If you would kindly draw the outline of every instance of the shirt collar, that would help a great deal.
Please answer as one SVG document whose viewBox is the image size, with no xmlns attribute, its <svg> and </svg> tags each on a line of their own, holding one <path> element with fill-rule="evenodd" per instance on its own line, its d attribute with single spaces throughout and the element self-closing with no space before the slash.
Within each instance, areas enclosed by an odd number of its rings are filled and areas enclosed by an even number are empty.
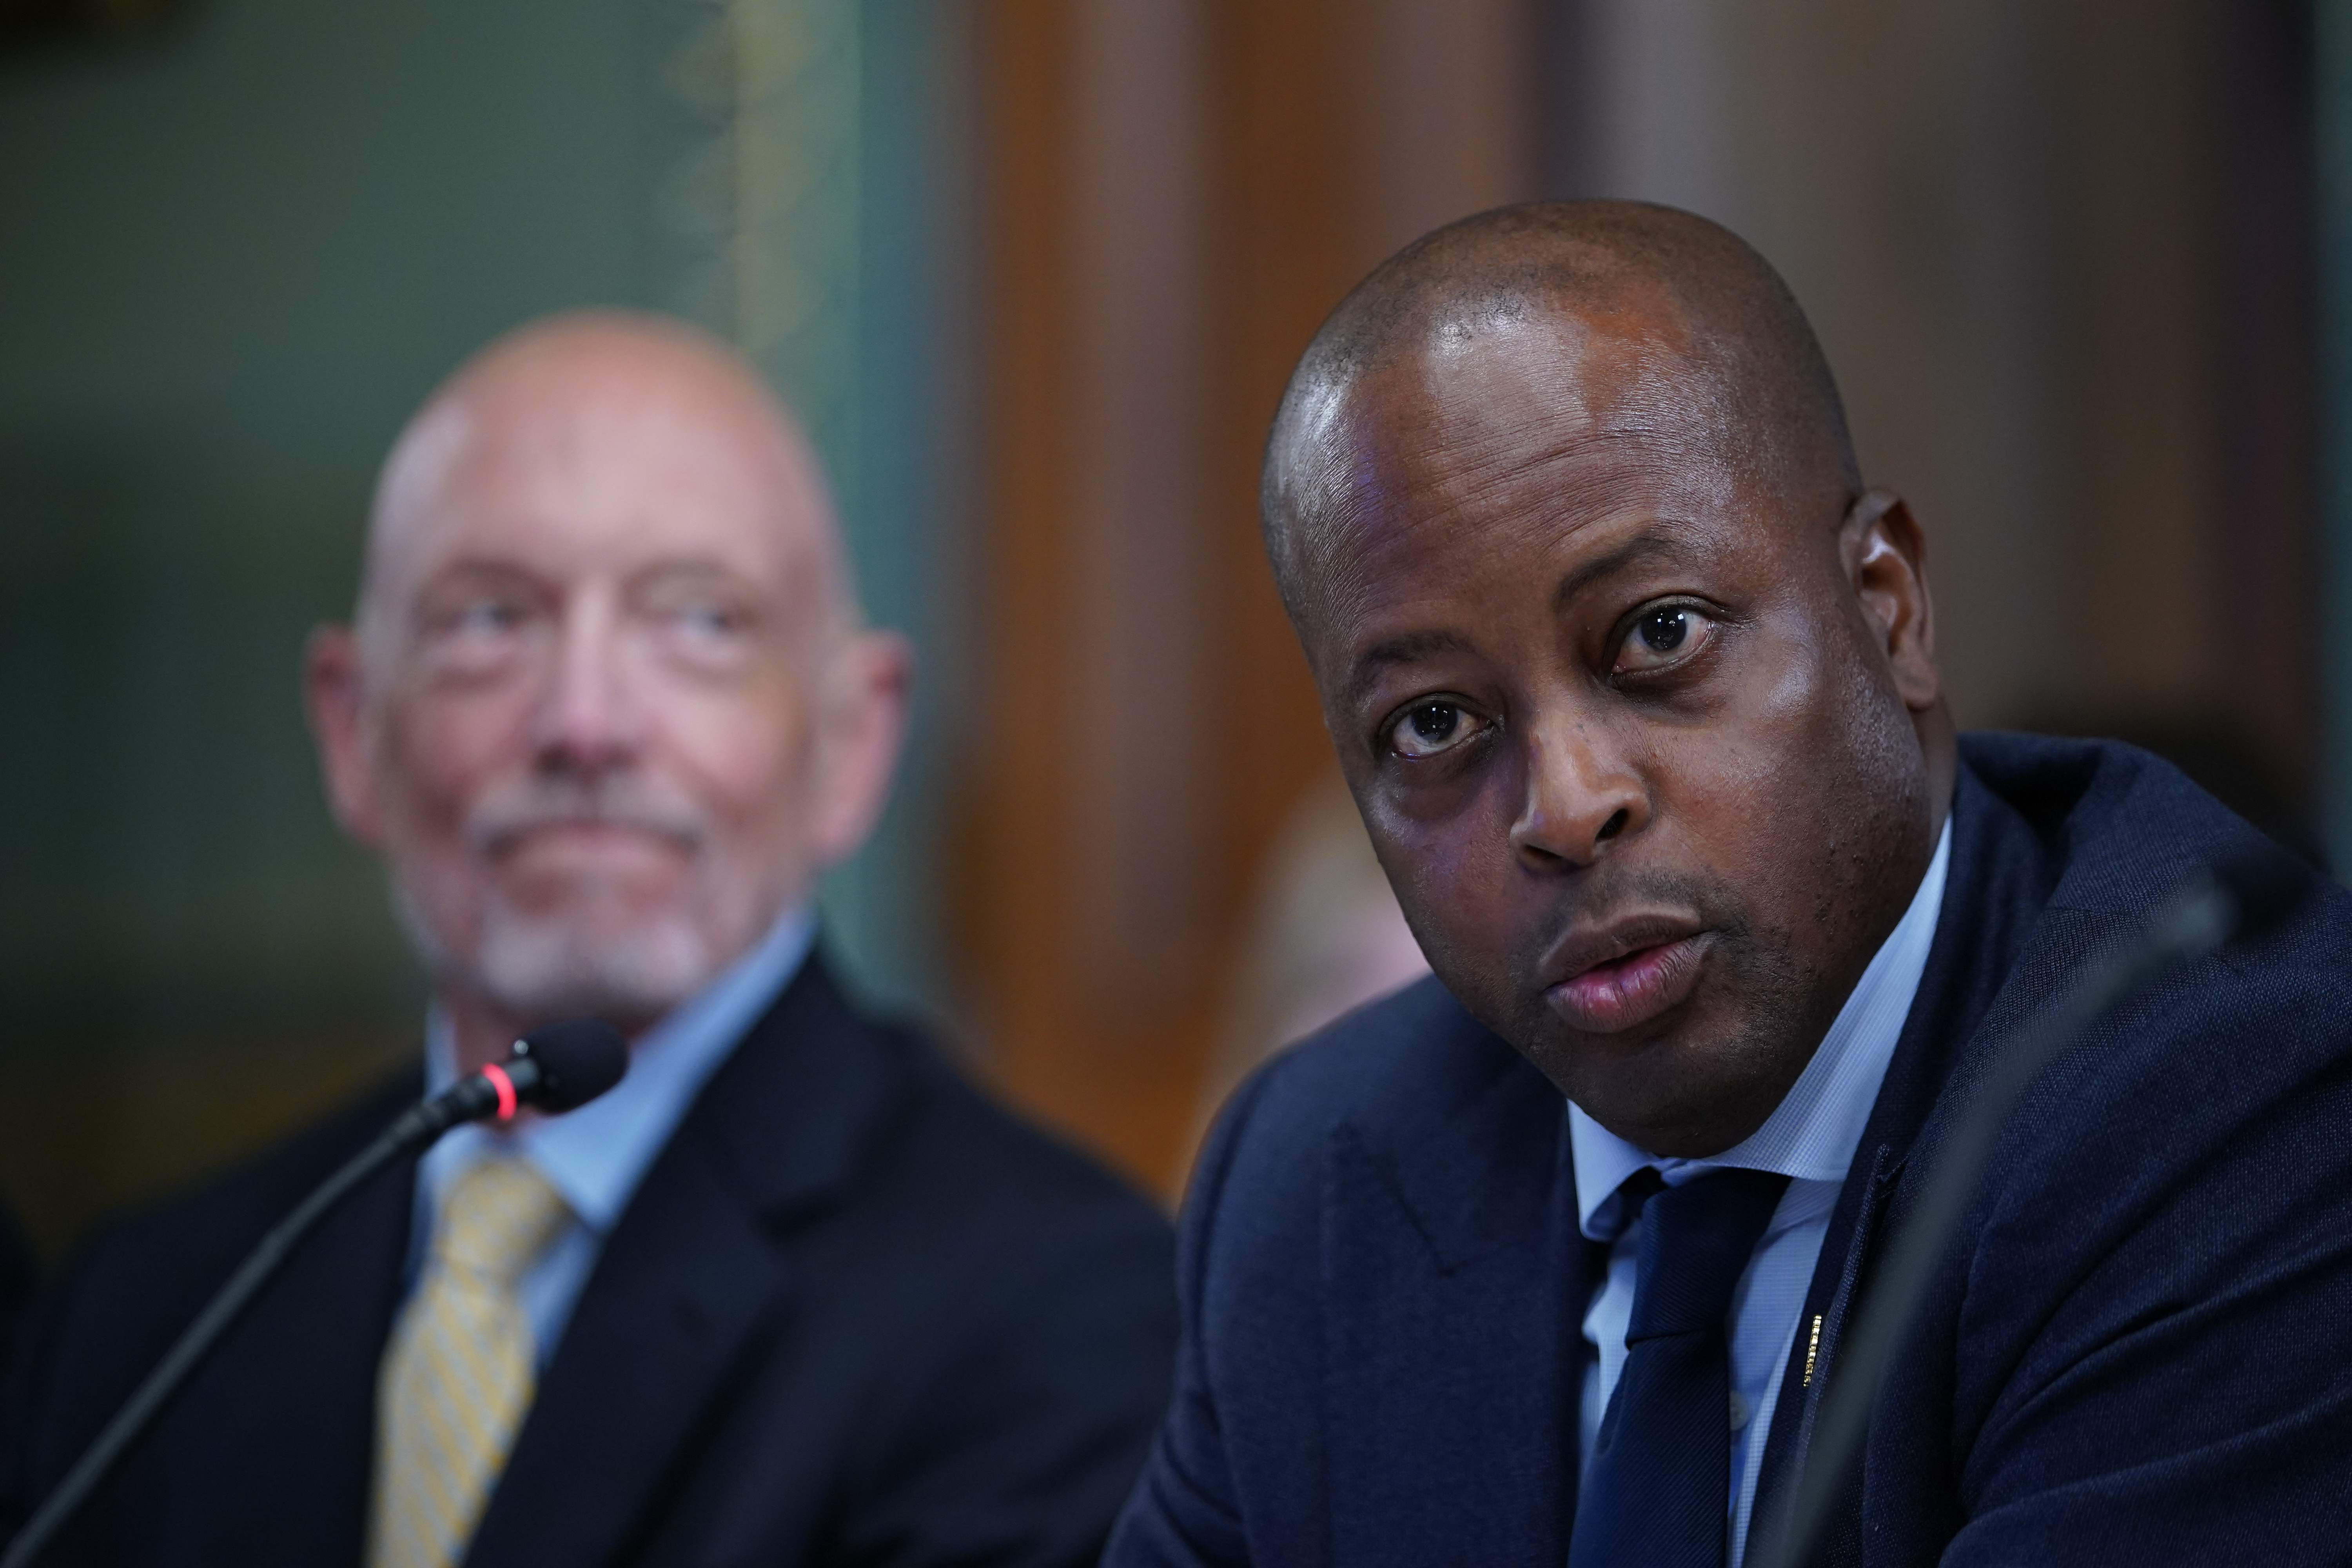
<svg viewBox="0 0 2352 1568">
<path fill-rule="evenodd" d="M 814 913 L 803 905 L 785 912 L 759 942 L 632 1045 L 628 1070 L 618 1085 L 591 1103 L 559 1117 L 534 1118 L 509 1133 L 474 1124 L 455 1130 L 426 1153 L 422 1173 L 428 1190 L 436 1192 L 472 1163 L 495 1152 L 519 1152 L 557 1189 L 579 1221 L 601 1236 L 615 1222 L 645 1173 L 709 1078 L 803 964 L 814 941 Z M 454 1037 L 446 1018 L 436 1008 L 428 1021 L 425 1056 L 428 1092 L 437 1094 L 457 1080 Z"/>
<path fill-rule="evenodd" d="M 1843 1182 L 1853 1160 L 1925 969 L 1936 931 L 1948 874 L 1952 830 L 1948 817 L 1933 858 L 1906 910 L 1872 959 L 1799 1079 L 1765 1122 L 1744 1142 L 1717 1156 L 1687 1160 L 1655 1157 L 1608 1131 L 1571 1101 L 1568 1110 L 1580 1228 L 1589 1238 L 1608 1239 L 1612 1228 L 1609 1214 L 1595 1217 L 1628 1176 L 1646 1166 L 1656 1168 L 1671 1186 L 1706 1170 L 1732 1167 L 1779 1173 L 1799 1181 Z"/>
</svg>

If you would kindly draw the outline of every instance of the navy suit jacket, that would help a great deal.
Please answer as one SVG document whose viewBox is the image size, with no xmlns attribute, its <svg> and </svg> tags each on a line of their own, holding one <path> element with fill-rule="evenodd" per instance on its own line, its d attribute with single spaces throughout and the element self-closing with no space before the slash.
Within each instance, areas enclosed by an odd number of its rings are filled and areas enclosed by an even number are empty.
<svg viewBox="0 0 2352 1568">
<path fill-rule="evenodd" d="M 915 1037 L 856 1013 L 814 957 L 706 1086 L 608 1237 L 540 1385 L 466 1560 L 468 1564 L 1076 1564 L 1093 1562 L 1163 1411 L 1175 1333 L 1169 1226 L 1149 1203 L 980 1098 Z M 380 1359 L 394 1316 L 412 1215 L 413 1160 L 365 1184 L 313 1234 L 89 1507 L 53 1562 L 115 1564 L 358 1564 L 363 1550 Z M 0 1531 L 47 1489 L 266 1227 L 416 1096 L 414 1079 L 201 1194 L 103 1238 L 39 1316 L 18 1367 L 0 1447 L 8 1450 Z"/>
<path fill-rule="evenodd" d="M 2281 933 L 2178 973 L 2107 1019 L 2042 1076 L 2013 1120 L 1885 1384 L 1826 1561 L 1876 1564 L 2308 1563 L 2352 1561 L 2352 896 L 2329 885 Z M 1561 1563 L 1575 1506 L 1583 1316 L 1598 1259 L 1579 1235 L 1561 1096 L 1429 981 L 1342 1021 L 1271 1065 L 1234 1098 L 1201 1162 L 1179 1239 L 1179 1298 L 1186 1318 L 1174 1405 L 1108 1552 L 1109 1565 Z M 2112 744 L 1985 735 L 1963 739 L 1950 875 L 1930 960 L 1832 1225 L 1804 1310 L 1823 1320 L 1817 1348 L 1801 1333 L 1767 1447 L 1759 1519 L 1788 1496 L 1846 1326 L 1971 1082 L 2020 1023 L 2202 860 L 2251 841 L 2252 830 L 2155 757 Z"/>
</svg>

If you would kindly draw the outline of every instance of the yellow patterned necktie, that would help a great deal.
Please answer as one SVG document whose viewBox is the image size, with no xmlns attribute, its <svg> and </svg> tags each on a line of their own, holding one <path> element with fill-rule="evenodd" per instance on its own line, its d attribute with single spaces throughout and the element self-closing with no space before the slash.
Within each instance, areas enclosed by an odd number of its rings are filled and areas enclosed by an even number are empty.
<svg viewBox="0 0 2352 1568">
<path fill-rule="evenodd" d="M 388 1344 L 379 1384 L 379 1440 L 369 1555 L 370 1568 L 448 1568 L 461 1558 L 533 1394 L 535 1349 L 532 1330 L 518 1293 L 519 1281 L 572 1218 L 559 1194 L 520 1157 L 498 1156 L 475 1163 L 445 1189 L 434 1224 L 431 1255 Z"/>
</svg>

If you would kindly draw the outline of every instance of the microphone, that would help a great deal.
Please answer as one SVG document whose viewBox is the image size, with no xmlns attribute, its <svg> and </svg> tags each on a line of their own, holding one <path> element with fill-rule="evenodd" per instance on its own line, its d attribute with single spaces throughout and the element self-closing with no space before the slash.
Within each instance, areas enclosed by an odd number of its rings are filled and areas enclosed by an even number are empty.
<svg viewBox="0 0 2352 1568">
<path fill-rule="evenodd" d="M 2268 843 L 2225 857 L 2194 874 L 2133 934 L 2088 962 L 2071 986 L 2029 1018 L 1992 1062 L 1927 1173 L 1908 1222 L 1890 1241 L 1876 1283 L 1862 1303 L 1838 1365 L 1830 1373 L 1793 1503 L 1773 1550 L 1753 1559 L 1762 1568 L 1800 1568 L 1818 1552 L 1867 1434 L 1870 1415 L 1885 1373 L 1915 1314 L 2011 1114 L 2040 1073 L 2105 1014 L 2179 965 L 2209 955 L 2231 942 L 2257 939 L 2283 925 L 2310 894 L 2315 880 L 2308 868 Z"/>
<path fill-rule="evenodd" d="M 514 1042 L 505 1062 L 488 1064 L 436 1097 L 410 1109 L 383 1136 L 404 1140 L 400 1151 L 427 1143 L 456 1124 L 480 1120 L 511 1121 L 520 1109 L 530 1107 L 553 1114 L 568 1111 L 603 1094 L 622 1079 L 627 1066 L 627 1046 L 615 1030 L 598 1020 L 585 1019 L 550 1026 Z"/>
<path fill-rule="evenodd" d="M 389 1163 L 422 1149 L 458 1124 L 481 1121 L 510 1121 L 524 1107 L 559 1115 L 610 1090 L 624 1077 L 628 1062 L 627 1042 L 608 1024 L 589 1018 L 546 1026 L 513 1043 L 504 1062 L 488 1064 L 441 1093 L 413 1106 L 329 1177 L 263 1237 L 39 1506 L 0 1558 L 0 1568 L 29 1568 L 269 1280 L 299 1242 L 342 1198 Z"/>
</svg>

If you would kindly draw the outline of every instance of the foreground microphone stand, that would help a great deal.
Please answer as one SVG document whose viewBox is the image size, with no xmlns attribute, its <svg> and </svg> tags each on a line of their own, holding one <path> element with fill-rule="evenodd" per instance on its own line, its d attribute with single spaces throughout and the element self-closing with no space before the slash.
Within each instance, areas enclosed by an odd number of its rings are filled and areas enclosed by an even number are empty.
<svg viewBox="0 0 2352 1568">
<path fill-rule="evenodd" d="M 613 1028 L 593 1019 L 551 1026 L 514 1043 L 505 1062 L 488 1065 L 442 1093 L 410 1109 L 331 1175 L 263 1238 L 92 1442 L 0 1557 L 0 1568 L 29 1568 L 312 1228 L 346 1195 L 388 1164 L 422 1149 L 456 1125 L 483 1120 L 509 1121 L 522 1106 L 561 1114 L 603 1094 L 620 1080 L 627 1066 L 627 1045 Z"/>
<path fill-rule="evenodd" d="M 2309 870 L 2272 847 L 2218 862 L 2196 874 L 2153 913 L 2142 930 L 2088 963 L 2072 987 L 2031 1016 L 1992 1062 L 1929 1171 L 1908 1222 L 1894 1239 L 1823 1394 L 1817 1433 L 1806 1455 L 1792 1510 L 1773 1550 L 1758 1554 L 1755 1568 L 1801 1568 L 1818 1553 L 1863 1447 L 1881 1381 L 1973 1194 L 2008 1117 L 2042 1070 L 2105 1014 L 2180 964 L 2208 956 L 2232 941 L 2263 935 L 2298 909 L 2314 883 Z"/>
</svg>

